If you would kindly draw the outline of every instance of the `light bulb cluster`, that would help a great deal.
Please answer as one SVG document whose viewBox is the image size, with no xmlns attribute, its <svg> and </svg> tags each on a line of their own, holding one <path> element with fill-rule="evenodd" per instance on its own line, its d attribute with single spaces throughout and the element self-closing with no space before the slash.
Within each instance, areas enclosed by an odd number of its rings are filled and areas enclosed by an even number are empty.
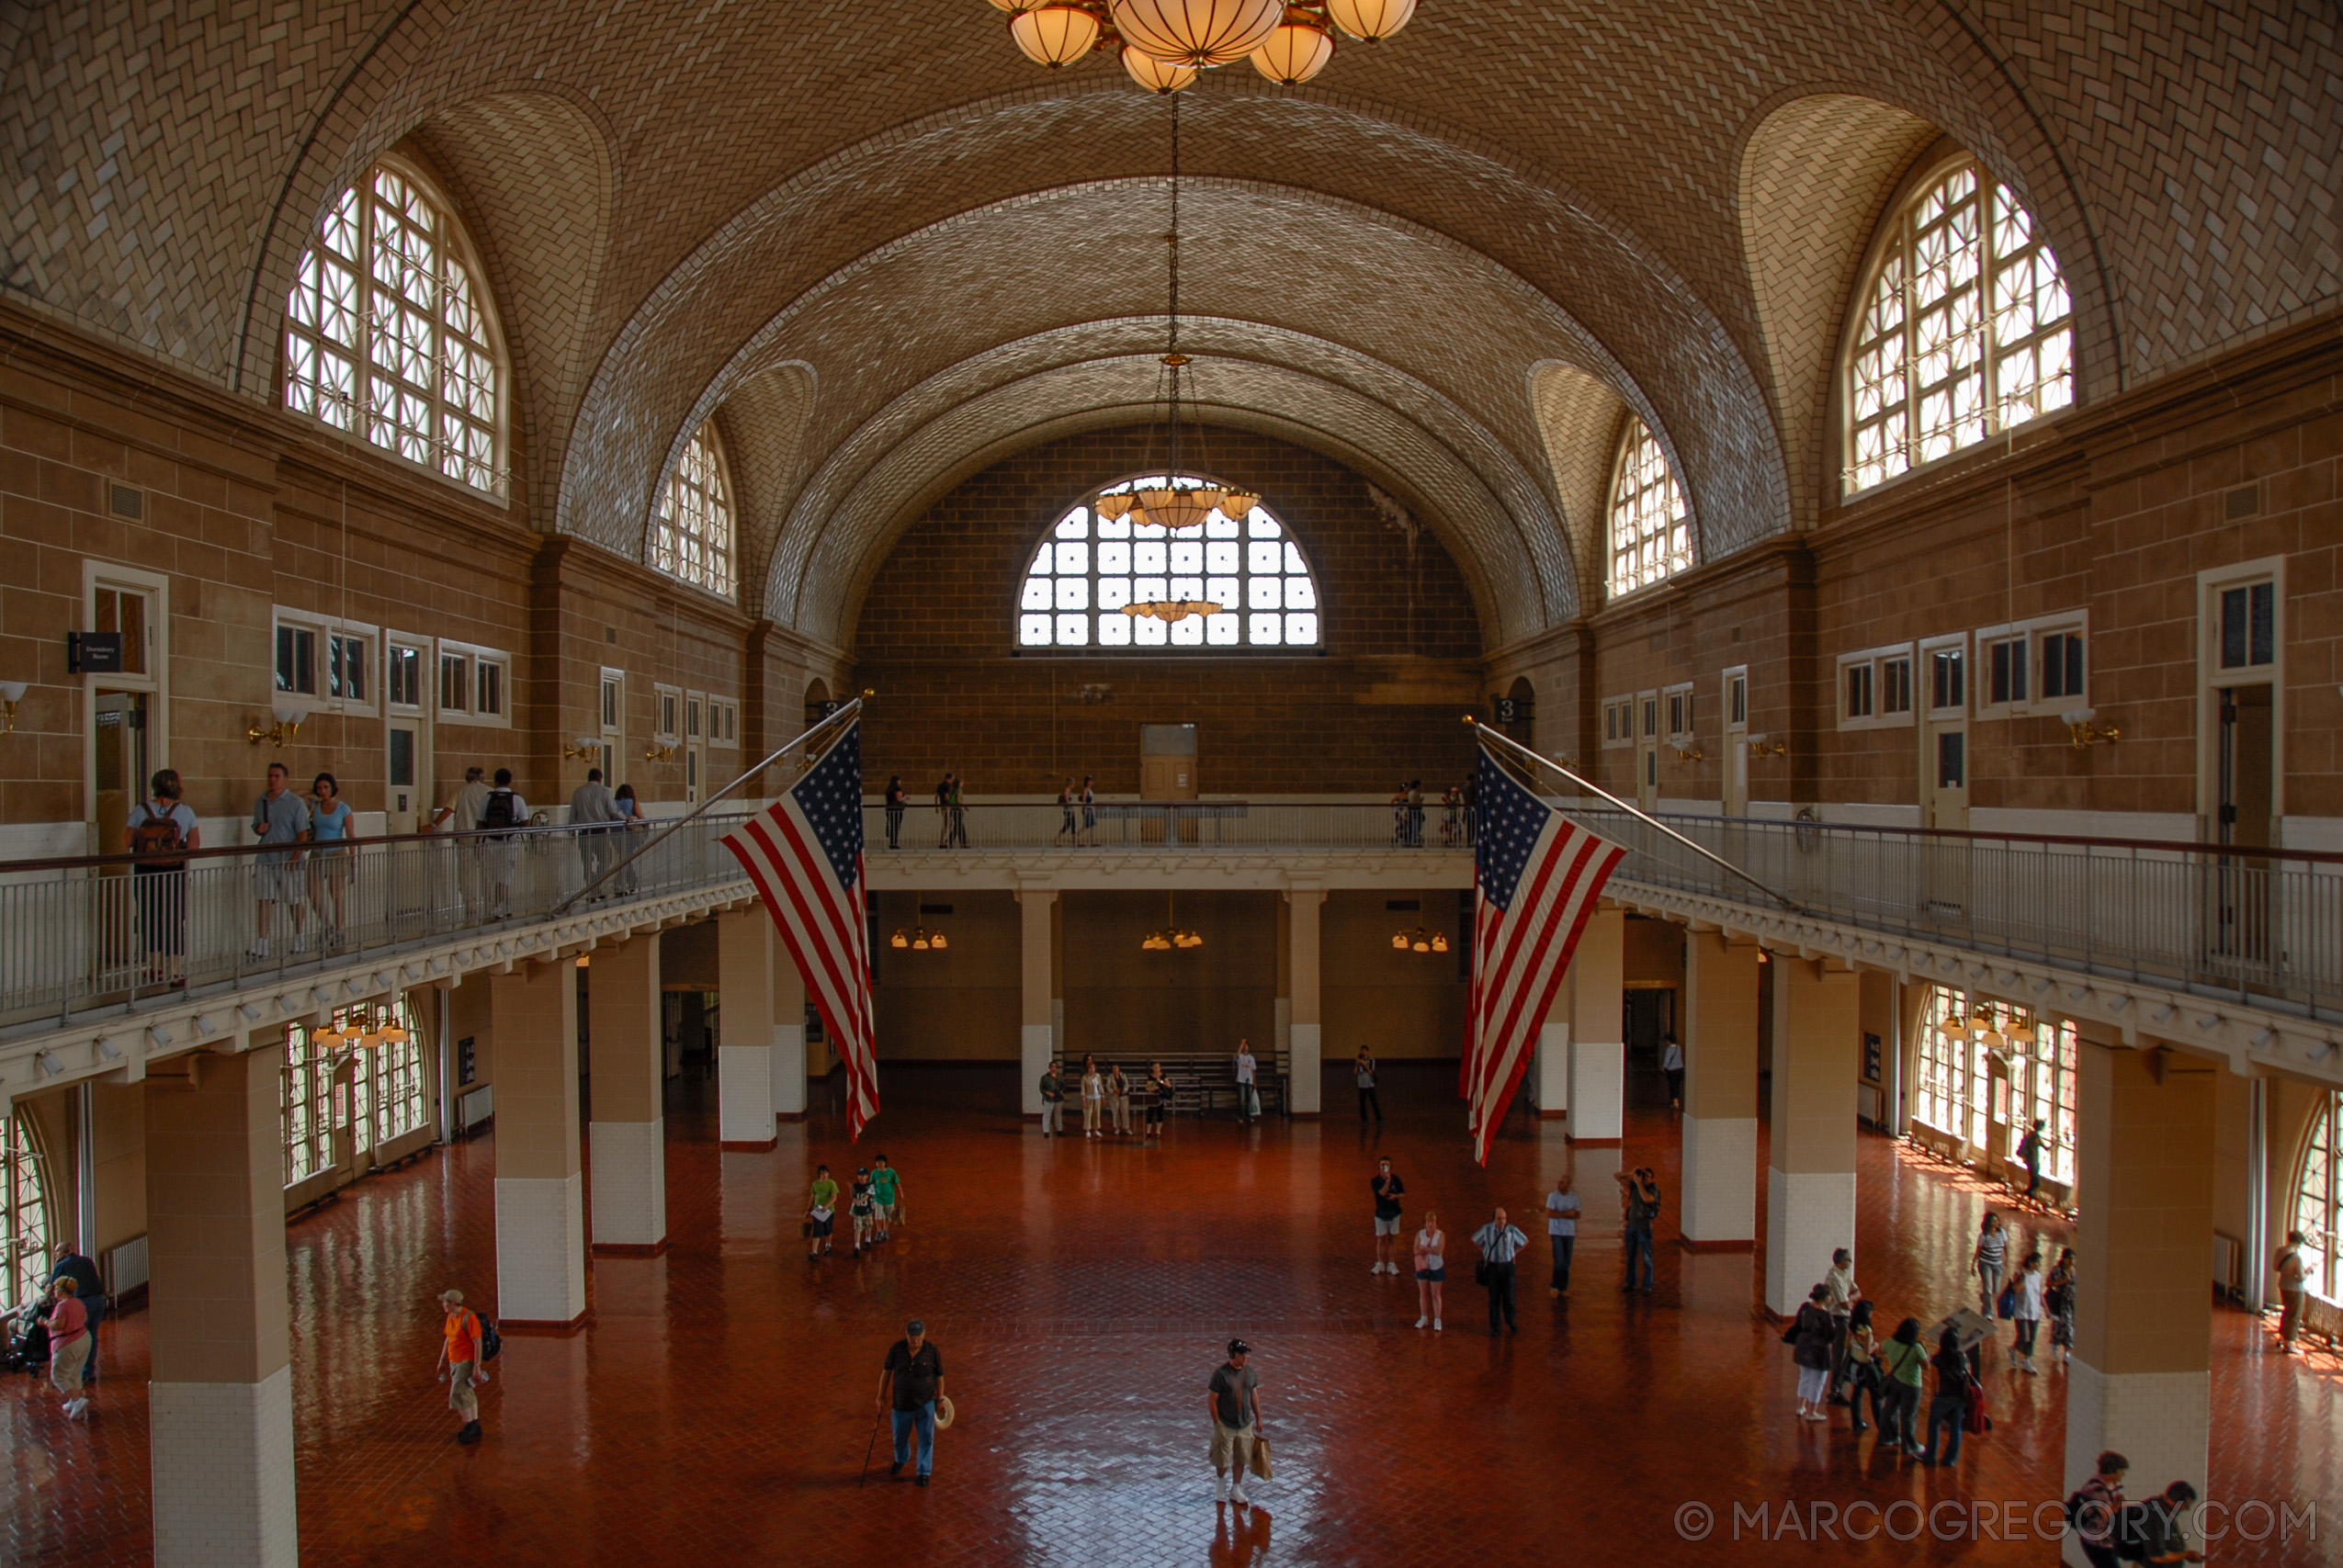
<svg viewBox="0 0 2343 1568">
<path fill-rule="evenodd" d="M 1261 75 L 1281 85 L 1297 85 L 1317 76 L 1333 57 L 1337 32 L 1357 41 L 1375 43 L 1399 31 L 1412 18 L 1419 0 L 1057 0 L 1035 6 L 1020 0 L 990 0 L 1008 16 L 1012 39 L 1027 58 L 1051 70 L 1066 68 L 1095 51 L 1115 51 L 1134 82 L 1152 92 L 1171 95 L 1192 85 L 1200 72 L 1250 58 Z"/>
<path fill-rule="evenodd" d="M 405 1043 L 411 1037 L 410 1032 L 399 1025 L 391 1008 L 368 1005 L 335 1014 L 334 1021 L 311 1032 L 311 1043 L 330 1050 L 356 1047 L 372 1049 L 387 1044 Z"/>
<path fill-rule="evenodd" d="M 930 932 L 922 925 L 907 933 L 899 928 L 892 934 L 889 944 L 894 949 L 923 952 L 949 950 L 947 935 L 941 931 Z"/>
<path fill-rule="evenodd" d="M 1444 953 L 1450 951 L 1450 945 L 1444 934 L 1435 931 L 1428 933 L 1424 929 L 1419 928 L 1411 932 L 1405 931 L 1395 931 L 1391 939 L 1391 946 L 1394 951 L 1419 953 Z"/>
<path fill-rule="evenodd" d="M 1150 932 L 1140 943 L 1141 951 L 1158 951 L 1190 950 L 1202 947 L 1205 939 L 1195 931 L 1172 928 L 1168 928 Z"/>
<path fill-rule="evenodd" d="M 1101 493 L 1093 502 L 1098 515 L 1104 520 L 1127 520 L 1135 526 L 1159 525 L 1174 531 L 1203 526 L 1215 513 L 1233 522 L 1244 522 L 1262 500 L 1258 493 L 1205 484 L 1178 485 L 1168 479 L 1163 484 Z M 1189 363 L 1183 355 L 1181 364 Z"/>
</svg>

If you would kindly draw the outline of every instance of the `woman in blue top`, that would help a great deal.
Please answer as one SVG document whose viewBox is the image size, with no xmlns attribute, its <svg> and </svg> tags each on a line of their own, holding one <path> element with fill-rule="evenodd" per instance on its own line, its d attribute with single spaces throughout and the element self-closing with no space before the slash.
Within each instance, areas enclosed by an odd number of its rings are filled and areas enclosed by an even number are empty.
<svg viewBox="0 0 2343 1568">
<path fill-rule="evenodd" d="M 326 921 L 325 942 L 334 945 L 340 935 L 354 868 L 350 849 L 357 839 L 352 809 L 339 795 L 338 782 L 330 772 L 318 773 L 312 784 L 311 837 L 315 851 L 310 858 L 312 902 Z"/>
</svg>

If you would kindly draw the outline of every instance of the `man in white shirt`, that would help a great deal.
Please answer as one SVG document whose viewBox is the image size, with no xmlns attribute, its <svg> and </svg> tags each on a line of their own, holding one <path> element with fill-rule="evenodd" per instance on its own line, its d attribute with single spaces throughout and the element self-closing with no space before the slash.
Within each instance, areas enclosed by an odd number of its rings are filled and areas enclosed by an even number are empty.
<svg viewBox="0 0 2343 1568">
<path fill-rule="evenodd" d="M 447 804 L 433 814 L 431 830 L 458 834 L 470 833 L 476 829 L 490 792 L 482 767 L 474 766 L 466 769 L 465 781 Z M 460 897 L 469 918 L 478 919 L 485 908 L 481 894 L 481 856 L 479 841 L 466 840 L 454 846 Z"/>
<path fill-rule="evenodd" d="M 1567 1174 L 1559 1178 L 1545 1201 L 1549 1238 L 1552 1248 L 1552 1268 L 1549 1296 L 1557 1298 L 1568 1289 L 1580 1204 Z"/>
<path fill-rule="evenodd" d="M 1256 1084 L 1256 1064 L 1247 1040 L 1240 1039 L 1235 1060 L 1234 1073 L 1238 1096 L 1238 1118 L 1240 1122 L 1256 1119 L 1260 1113 L 1260 1102 Z"/>
<path fill-rule="evenodd" d="M 593 886 L 608 869 L 614 847 L 613 833 L 619 816 L 615 799 L 599 768 L 589 769 L 586 783 L 574 791 L 571 804 L 570 826 L 579 847 L 586 886 Z M 596 888 L 591 897 L 597 899 L 608 896 L 607 886 Z"/>
<path fill-rule="evenodd" d="M 1684 1078 L 1684 1058 L 1681 1047 L 1671 1032 L 1663 1043 L 1660 1064 L 1667 1081 L 1672 1109 L 1681 1111 L 1682 1107 Z"/>
</svg>

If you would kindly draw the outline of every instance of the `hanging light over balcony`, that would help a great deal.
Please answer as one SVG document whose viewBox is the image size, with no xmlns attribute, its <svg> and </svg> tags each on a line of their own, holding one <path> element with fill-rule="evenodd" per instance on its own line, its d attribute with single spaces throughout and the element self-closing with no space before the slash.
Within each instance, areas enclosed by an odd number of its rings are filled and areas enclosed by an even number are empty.
<svg viewBox="0 0 2343 1568">
<path fill-rule="evenodd" d="M 1013 39 L 1028 59 L 1051 69 L 1061 69 L 1085 57 L 1097 43 L 1101 29 L 1099 20 L 1090 10 L 1074 5 L 1049 5 L 1013 12 L 1010 26 Z"/>
<path fill-rule="evenodd" d="M 1375 42 L 1394 35 L 1407 25 L 1416 11 L 1418 0 L 1325 0 L 1325 10 L 1333 22 L 1349 36 L 1365 42 Z"/>
<path fill-rule="evenodd" d="M 1264 43 L 1285 17 L 1285 0 L 1108 0 L 1113 19 L 1126 44 L 1161 62 L 1198 69 L 1217 67 L 1245 57 Z"/>
<path fill-rule="evenodd" d="M 1121 59 L 1127 74 L 1138 85 L 1160 96 L 1176 94 L 1193 85 L 1198 74 L 1194 68 L 1160 60 L 1126 43 L 1121 51 Z"/>
<path fill-rule="evenodd" d="M 1328 29 L 1306 18 L 1308 14 L 1296 8 L 1250 57 L 1260 74 L 1283 86 L 1299 85 L 1317 76 L 1332 58 L 1335 44 Z"/>
</svg>

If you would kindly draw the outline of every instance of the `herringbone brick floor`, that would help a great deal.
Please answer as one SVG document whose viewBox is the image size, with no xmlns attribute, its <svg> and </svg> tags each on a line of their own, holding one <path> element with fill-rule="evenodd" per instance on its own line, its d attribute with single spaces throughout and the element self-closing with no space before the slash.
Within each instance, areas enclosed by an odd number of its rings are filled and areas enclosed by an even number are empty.
<svg viewBox="0 0 2343 1568">
<path fill-rule="evenodd" d="M 2064 1444 L 2060 1378 L 1993 1375 L 1994 1433 L 1971 1440 L 1957 1469 L 1925 1471 L 1875 1454 L 1870 1438 L 1794 1424 L 1788 1356 L 1760 1314 L 1752 1258 L 1661 1251 L 1658 1292 L 1622 1299 L 1612 1174 L 1623 1154 L 1674 1180 L 1675 1129 L 1654 1104 L 1634 1106 L 1624 1150 L 1581 1149 L 1517 1119 L 1484 1174 L 1470 1166 L 1443 1069 L 1390 1073 L 1379 1140 L 1352 1124 L 1347 1085 L 1332 1083 L 1321 1123 L 1177 1123 L 1161 1147 L 1042 1141 L 1014 1120 L 1005 1070 L 895 1071 L 889 1110 L 851 1154 L 832 1106 L 762 1154 L 717 1149 L 711 1087 L 680 1083 L 670 1096 L 670 1252 L 656 1260 L 596 1259 L 593 1325 L 572 1338 L 512 1338 L 485 1399 L 488 1442 L 460 1450 L 432 1373 L 437 1289 L 492 1294 L 492 1141 L 461 1146 L 358 1187 L 289 1234 L 303 1561 L 316 1564 L 536 1563 L 1406 1564 L 1808 1560 L 1817 1504 L 1917 1502 L 1952 1540 L 1842 1541 L 1824 1549 L 1849 1561 L 2046 1564 L 2055 1554 L 2008 1505 L 2056 1499 Z M 109 1327 L 97 1419 L 69 1428 L 28 1382 L 0 1386 L 9 1563 L 132 1564 L 148 1559 L 143 1314 Z M 1432 1206 L 1458 1238 L 1500 1200 L 1522 1213 L 1571 1165 L 1590 1213 L 1570 1297 L 1547 1301 L 1542 1239 L 1525 1267 L 1522 1335 L 1493 1343 L 1461 1261 L 1442 1336 L 1416 1332 L 1412 1282 L 1370 1276 L 1365 1181 L 1375 1152 L 1391 1154 L 1409 1186 L 1410 1224 Z M 2283 1362 L 2242 1314 L 2216 1316 L 2214 1492 L 2302 1504 L 2340 1496 L 2336 1364 Z M 1865 1137 L 1858 1275 L 1892 1317 L 1949 1309 L 1986 1189 L 1973 1178 Z M 912 1313 L 928 1319 L 960 1409 L 928 1491 L 886 1483 L 884 1443 L 868 1488 L 857 1489 L 881 1355 Z M 798 1197 L 815 1158 L 838 1167 L 884 1148 L 905 1173 L 910 1224 L 875 1258 L 808 1264 L 796 1235 Z M 1249 1514 L 1213 1506 L 1201 1411 L 1205 1382 L 1232 1332 L 1253 1340 L 1278 1471 Z M 2222 1542 L 2222 1563 L 2326 1563 L 2337 1520 L 2321 1540 Z M 1734 1504 L 1769 1506 L 1767 1540 L 1732 1540 Z M 1715 1509 L 1715 1534 L 1694 1546 L 1679 1535 L 1680 1506 Z"/>
</svg>

